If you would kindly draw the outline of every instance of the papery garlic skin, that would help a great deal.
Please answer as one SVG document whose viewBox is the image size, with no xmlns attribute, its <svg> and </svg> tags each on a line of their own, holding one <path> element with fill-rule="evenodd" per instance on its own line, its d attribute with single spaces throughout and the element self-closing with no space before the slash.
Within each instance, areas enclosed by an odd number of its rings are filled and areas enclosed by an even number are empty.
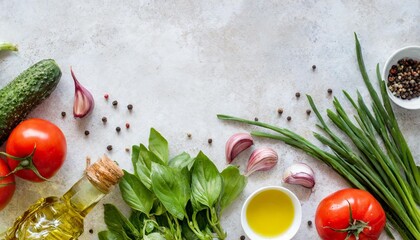
<svg viewBox="0 0 420 240">
<path fill-rule="evenodd" d="M 313 188 L 315 185 L 315 175 L 311 167 L 304 163 L 297 163 L 292 165 L 286 169 L 283 175 L 283 181 L 290 184 L 295 184 L 300 185 L 307 188 Z"/>
<path fill-rule="evenodd" d="M 70 67 L 72 77 L 74 81 L 75 87 L 75 95 L 73 109 L 73 114 L 75 118 L 82 118 L 91 113 L 94 107 L 94 100 L 92 94 L 85 88 L 81 85 L 75 76 L 73 71 Z"/>
<path fill-rule="evenodd" d="M 277 164 L 278 160 L 278 154 L 272 149 L 267 147 L 263 147 L 257 149 L 253 151 L 250 157 L 247 166 L 245 175 L 250 176 L 253 172 L 258 171 L 264 171 L 269 170 L 275 166 Z"/>
<path fill-rule="evenodd" d="M 226 143 L 225 150 L 227 163 L 230 164 L 240 153 L 248 148 L 253 145 L 253 139 L 249 133 L 238 133 L 231 136 Z"/>
</svg>

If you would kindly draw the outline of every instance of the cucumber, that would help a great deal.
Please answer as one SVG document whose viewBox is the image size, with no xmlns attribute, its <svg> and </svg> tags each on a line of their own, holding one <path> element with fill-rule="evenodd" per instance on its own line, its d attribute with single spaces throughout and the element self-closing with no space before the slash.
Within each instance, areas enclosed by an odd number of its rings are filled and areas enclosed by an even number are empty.
<svg viewBox="0 0 420 240">
<path fill-rule="evenodd" d="M 10 83 L 0 90 L 0 145 L 3 144 L 11 132 L 28 114 L 32 110 L 51 94 L 56 87 L 62 74 L 60 69 L 53 59 L 45 59 L 32 66 L 23 72 Z"/>
</svg>

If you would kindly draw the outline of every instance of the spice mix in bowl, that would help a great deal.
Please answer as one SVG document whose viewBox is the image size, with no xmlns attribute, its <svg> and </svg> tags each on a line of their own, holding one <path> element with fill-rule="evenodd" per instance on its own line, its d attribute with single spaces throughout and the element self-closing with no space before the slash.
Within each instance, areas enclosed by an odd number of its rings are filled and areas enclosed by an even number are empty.
<svg viewBox="0 0 420 240">
<path fill-rule="evenodd" d="M 416 109 L 420 109 L 420 46 L 411 46 L 400 49 L 390 56 L 385 65 L 382 73 L 382 77 L 386 82 L 387 91 L 390 98 L 393 102 L 403 108 L 412 110 Z"/>
</svg>

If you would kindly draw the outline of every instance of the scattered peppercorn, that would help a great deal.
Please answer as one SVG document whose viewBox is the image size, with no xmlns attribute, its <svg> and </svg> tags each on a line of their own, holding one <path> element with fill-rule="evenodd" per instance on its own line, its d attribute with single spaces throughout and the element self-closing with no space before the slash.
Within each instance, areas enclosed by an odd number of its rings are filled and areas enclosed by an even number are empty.
<svg viewBox="0 0 420 240">
<path fill-rule="evenodd" d="M 90 229 L 89 232 L 91 234 L 93 234 L 94 230 L 93 232 L 93 229 Z"/>
<path fill-rule="evenodd" d="M 126 123 L 125 126 L 127 129 L 130 128 L 130 124 L 128 123 Z"/>
<path fill-rule="evenodd" d="M 295 95 L 298 99 L 300 96 L 300 92 L 296 92 Z"/>
<path fill-rule="evenodd" d="M 121 128 L 120 127 L 116 127 L 116 131 L 119 133 L 121 130 Z"/>
<path fill-rule="evenodd" d="M 118 101 L 114 100 L 112 103 L 112 105 L 116 107 L 118 105 Z"/>
<path fill-rule="evenodd" d="M 132 110 L 133 109 L 133 105 L 132 104 L 128 104 L 127 107 L 128 110 Z"/>
<path fill-rule="evenodd" d="M 307 115 L 310 115 L 311 114 L 311 110 L 309 109 L 306 110 Z"/>
<path fill-rule="evenodd" d="M 256 116 L 254 119 L 255 121 L 259 121 L 259 120 Z"/>
<path fill-rule="evenodd" d="M 187 133 L 187 137 L 190 138 L 192 137 L 192 134 L 191 133 Z"/>
<path fill-rule="evenodd" d="M 61 112 L 61 116 L 64 118 L 66 116 L 66 112 L 62 111 L 64 112 Z"/>
<path fill-rule="evenodd" d="M 87 137 L 90 133 L 88 130 L 85 130 L 84 133 Z"/>
<path fill-rule="evenodd" d="M 291 119 L 291 116 L 288 116 L 287 119 L 287 121 L 291 121 L 292 117 Z"/>
<path fill-rule="evenodd" d="M 308 226 L 312 226 L 312 221 L 310 220 L 307 222 Z"/>
<path fill-rule="evenodd" d="M 112 145 L 108 145 L 107 148 L 108 151 L 111 151 L 113 149 Z"/>
<path fill-rule="evenodd" d="M 208 140 L 209 145 L 210 144 L 212 144 L 212 140 L 213 141 L 210 137 Z"/>
<path fill-rule="evenodd" d="M 315 71 L 316 67 L 316 65 L 312 65 L 312 70 Z"/>
<path fill-rule="evenodd" d="M 397 65 L 393 65 L 389 71 L 387 86 L 388 88 L 395 97 L 400 98 L 404 100 L 410 100 L 414 98 L 418 98 L 420 95 L 420 61 L 417 61 L 410 58 L 403 58 L 398 61 Z"/>
<path fill-rule="evenodd" d="M 104 94 L 104 97 L 107 101 L 109 97 L 109 94 Z"/>
<path fill-rule="evenodd" d="M 281 115 L 283 112 L 284 111 L 283 108 L 278 108 L 277 112 L 279 112 L 277 113 Z"/>
<path fill-rule="evenodd" d="M 107 118 L 106 117 L 102 117 L 102 122 L 105 123 L 107 122 Z"/>
<path fill-rule="evenodd" d="M 332 94 L 333 90 L 330 88 L 327 90 L 328 94 Z"/>
<path fill-rule="evenodd" d="M 131 150 L 129 148 L 125 148 L 125 151 L 128 152 Z"/>
<path fill-rule="evenodd" d="M 245 236 L 243 234 L 240 238 L 240 240 L 245 240 Z"/>
</svg>

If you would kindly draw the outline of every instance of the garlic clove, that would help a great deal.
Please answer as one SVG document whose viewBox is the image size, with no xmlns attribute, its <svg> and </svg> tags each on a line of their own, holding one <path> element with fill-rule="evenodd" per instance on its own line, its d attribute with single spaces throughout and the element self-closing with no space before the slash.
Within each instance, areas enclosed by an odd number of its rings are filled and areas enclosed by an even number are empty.
<svg viewBox="0 0 420 240">
<path fill-rule="evenodd" d="M 229 164 L 243 151 L 253 145 L 253 140 L 250 134 L 248 133 L 239 133 L 232 135 L 228 140 L 225 148 L 227 164 L 228 163 Z"/>
<path fill-rule="evenodd" d="M 277 164 L 278 160 L 278 156 L 276 152 L 272 149 L 267 147 L 263 147 L 253 151 L 249 159 L 246 170 L 246 175 L 250 176 L 253 172 L 258 171 L 264 171 L 269 170 L 275 166 Z"/>
<path fill-rule="evenodd" d="M 307 188 L 313 188 L 315 185 L 315 175 L 311 167 L 304 163 L 297 163 L 292 165 L 286 169 L 283 175 L 283 181 L 290 184 L 295 184 L 300 185 Z"/>
<path fill-rule="evenodd" d="M 92 94 L 84 87 L 80 84 L 75 75 L 72 69 L 73 68 L 70 68 L 71 74 L 74 81 L 75 87 L 75 96 L 73 108 L 73 114 L 75 118 L 82 118 L 91 113 L 94 107 L 94 100 Z"/>
</svg>

